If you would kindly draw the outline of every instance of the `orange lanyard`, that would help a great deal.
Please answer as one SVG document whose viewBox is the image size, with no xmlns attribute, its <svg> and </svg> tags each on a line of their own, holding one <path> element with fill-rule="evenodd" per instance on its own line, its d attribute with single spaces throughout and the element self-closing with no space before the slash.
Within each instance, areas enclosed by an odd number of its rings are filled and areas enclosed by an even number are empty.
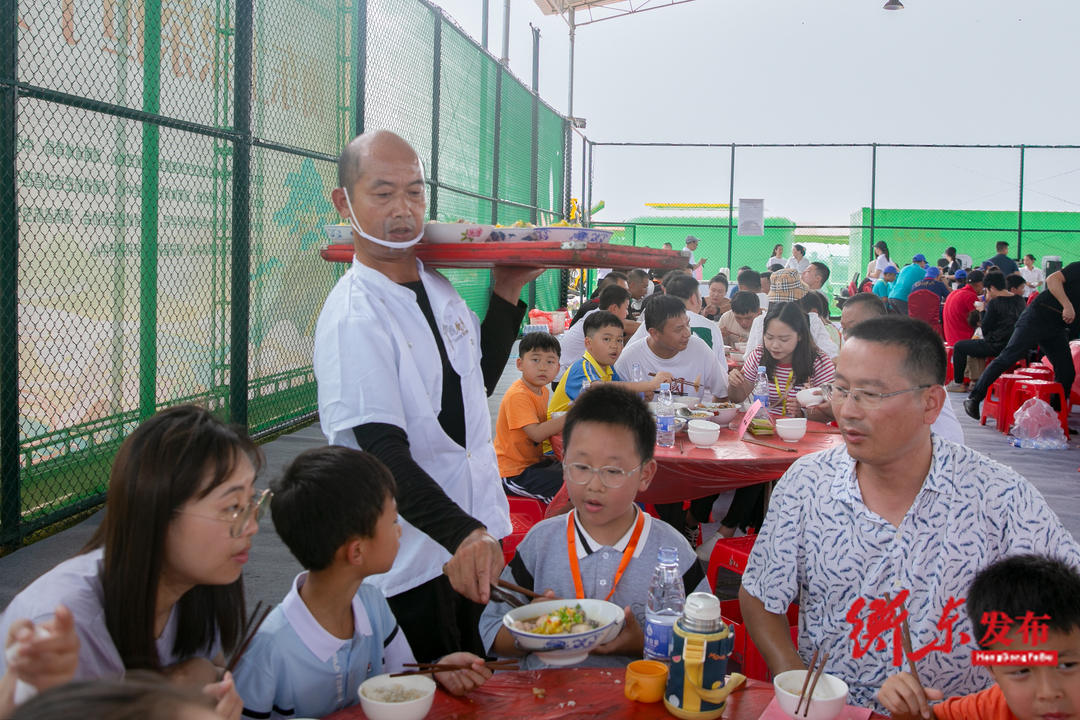
<svg viewBox="0 0 1080 720">
<path fill-rule="evenodd" d="M 576 511 L 572 511 L 568 514 L 567 527 L 567 537 L 568 557 L 570 569 L 575 588 L 576 598 L 585 599 L 585 595 L 576 550 L 576 536 L 574 518 Z M 621 561 L 615 573 L 611 588 L 605 600 L 610 600 L 629 562 L 632 558 L 644 526 L 644 514 L 638 509 L 634 530 L 626 547 L 623 552 Z"/>
</svg>

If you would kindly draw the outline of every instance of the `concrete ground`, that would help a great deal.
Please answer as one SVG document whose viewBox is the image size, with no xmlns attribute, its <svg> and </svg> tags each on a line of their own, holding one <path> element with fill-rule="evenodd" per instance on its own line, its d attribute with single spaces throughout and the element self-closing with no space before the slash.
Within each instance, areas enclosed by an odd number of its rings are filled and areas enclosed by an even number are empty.
<svg viewBox="0 0 1080 720">
<path fill-rule="evenodd" d="M 949 397 L 963 426 L 968 446 L 1014 468 L 1039 489 L 1074 537 L 1080 539 L 1080 454 L 1074 452 L 1079 446 L 1074 435 L 1069 451 L 1024 450 L 1010 446 L 1005 437 L 990 425 L 984 427 L 966 417 L 962 407 L 963 395 L 950 393 Z M 29 582 L 61 561 L 77 553 L 100 523 L 100 512 L 79 525 L 13 553 L 0 559 L 0 607 L 5 607 L 12 597 Z M 275 604 L 288 591 L 291 581 L 300 568 L 275 533 L 267 514 L 261 521 L 259 534 L 255 537 L 251 560 L 245 571 L 245 582 L 249 606 L 258 601 Z M 262 446 L 266 457 L 266 465 L 260 480 L 261 485 L 277 474 L 301 451 L 324 444 L 323 436 L 317 424 L 278 438 Z M 506 389 L 519 375 L 513 363 L 517 355 L 513 352 L 495 393 L 488 401 L 493 421 L 497 414 L 499 400 Z M 737 588 L 737 575 L 725 578 L 717 594 L 729 597 Z M 1073 414 L 1074 425 L 1080 424 L 1080 416 Z M 723 513 L 723 507 L 715 507 L 714 513 Z"/>
</svg>

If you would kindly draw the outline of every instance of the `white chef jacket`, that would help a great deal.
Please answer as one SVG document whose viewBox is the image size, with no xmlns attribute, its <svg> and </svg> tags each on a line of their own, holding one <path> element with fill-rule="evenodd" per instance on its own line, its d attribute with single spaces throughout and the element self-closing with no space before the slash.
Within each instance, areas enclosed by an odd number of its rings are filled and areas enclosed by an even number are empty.
<svg viewBox="0 0 1080 720">
<path fill-rule="evenodd" d="M 314 362 L 321 427 L 330 444 L 359 448 L 352 428 L 369 423 L 387 423 L 405 430 L 413 458 L 466 513 L 485 525 L 489 533 L 499 539 L 511 532 L 508 504 L 503 491 L 491 435 L 491 423 L 481 365 L 479 320 L 445 277 L 416 263 L 451 365 L 460 376 L 467 431 L 467 447 L 461 447 L 444 432 L 437 419 L 441 408 L 442 366 L 439 350 L 414 292 L 354 259 L 352 266 L 330 291 L 316 325 Z M 390 572 L 367 579 L 390 597 L 439 577 L 451 554 L 442 546 L 401 517 L 402 534 L 398 553 Z"/>
</svg>

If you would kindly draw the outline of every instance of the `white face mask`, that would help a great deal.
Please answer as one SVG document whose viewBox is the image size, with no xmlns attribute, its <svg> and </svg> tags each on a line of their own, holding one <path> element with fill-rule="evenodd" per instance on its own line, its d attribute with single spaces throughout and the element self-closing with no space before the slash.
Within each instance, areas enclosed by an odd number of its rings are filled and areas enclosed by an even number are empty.
<svg viewBox="0 0 1080 720">
<path fill-rule="evenodd" d="M 393 242 L 377 238 L 365 232 L 360 226 L 353 211 L 347 189 L 342 187 L 350 213 L 349 221 L 353 230 L 362 237 L 378 245 L 388 248 L 398 250 L 404 250 L 412 247 L 418 243 L 422 238 L 424 234 L 424 226 L 422 224 L 418 235 L 411 240 L 404 242 Z"/>
</svg>

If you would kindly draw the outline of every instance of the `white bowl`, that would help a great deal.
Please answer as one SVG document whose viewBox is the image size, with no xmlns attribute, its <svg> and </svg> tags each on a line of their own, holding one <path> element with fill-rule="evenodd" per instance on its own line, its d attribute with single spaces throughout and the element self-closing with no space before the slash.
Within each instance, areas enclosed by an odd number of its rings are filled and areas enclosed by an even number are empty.
<svg viewBox="0 0 1080 720">
<path fill-rule="evenodd" d="M 809 705 L 808 720 L 833 720 L 842 713 L 847 703 L 848 685 L 838 677 L 823 672 L 819 678 Z M 782 710 L 790 717 L 794 718 L 795 708 L 799 701 L 799 696 L 807 671 L 803 670 L 790 670 L 776 675 L 773 681 L 775 695 Z M 803 708 L 800 707 L 799 718 L 803 717 Z"/>
<path fill-rule="evenodd" d="M 584 661 L 592 649 L 614 639 L 622 629 L 625 616 L 622 608 L 605 600 L 587 599 L 563 599 L 535 602 L 507 612 L 502 622 L 515 639 L 519 647 L 535 654 L 548 665 L 557 666 L 573 665 Z M 587 619 L 599 621 L 598 627 L 581 633 L 546 635 L 527 632 L 513 628 L 513 621 L 520 621 L 537 617 L 568 605 L 580 605 Z"/>
<path fill-rule="evenodd" d="M 747 346 L 747 342 L 736 342 L 734 345 L 735 350 L 741 353 L 745 352 Z"/>
<path fill-rule="evenodd" d="M 777 434 L 786 442 L 796 442 L 804 437 L 806 433 L 806 418 L 780 418 L 775 421 Z"/>
<path fill-rule="evenodd" d="M 727 426 L 735 417 L 738 411 L 738 407 L 731 407 L 729 408 L 719 408 L 714 412 L 718 413 L 712 418 L 712 422 L 720 425 Z"/>
<path fill-rule="evenodd" d="M 699 398 L 691 396 L 690 397 L 678 396 L 673 396 L 672 401 L 677 405 L 681 405 L 690 408 L 696 408 L 700 403 Z"/>
<path fill-rule="evenodd" d="M 819 388 L 807 388 L 797 393 L 796 399 L 801 406 L 805 408 L 813 407 L 825 403 L 823 391 Z"/>
<path fill-rule="evenodd" d="M 369 720 L 420 720 L 426 716 L 432 707 L 436 685 L 433 679 L 425 675 L 415 675 L 392 678 L 387 674 L 381 674 L 368 679 L 359 686 L 358 693 L 363 712 Z M 382 702 L 369 698 L 365 693 L 365 689 L 390 687 L 394 685 L 399 685 L 407 689 L 415 689 L 423 691 L 425 695 L 419 698 L 403 702 Z"/>
<path fill-rule="evenodd" d="M 720 429 L 718 425 L 710 420 L 693 419 L 689 421 L 687 432 L 690 441 L 699 447 L 704 448 L 710 447 L 718 440 Z"/>
</svg>

